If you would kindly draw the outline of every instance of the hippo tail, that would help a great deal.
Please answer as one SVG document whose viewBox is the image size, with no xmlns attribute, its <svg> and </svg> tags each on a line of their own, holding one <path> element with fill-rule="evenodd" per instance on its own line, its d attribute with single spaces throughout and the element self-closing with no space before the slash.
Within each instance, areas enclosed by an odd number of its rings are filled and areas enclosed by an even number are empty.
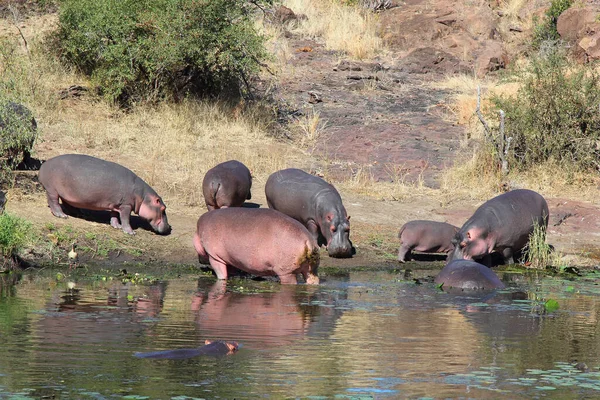
<svg viewBox="0 0 600 400">
<path fill-rule="evenodd" d="M 403 225 L 400 229 L 398 234 L 398 238 L 401 239 L 402 234 L 405 229 L 406 225 Z"/>
<path fill-rule="evenodd" d="M 210 193 L 211 199 L 214 205 L 217 205 L 217 198 L 219 191 L 221 187 L 221 183 L 219 182 L 212 181 L 210 185 Z"/>
</svg>

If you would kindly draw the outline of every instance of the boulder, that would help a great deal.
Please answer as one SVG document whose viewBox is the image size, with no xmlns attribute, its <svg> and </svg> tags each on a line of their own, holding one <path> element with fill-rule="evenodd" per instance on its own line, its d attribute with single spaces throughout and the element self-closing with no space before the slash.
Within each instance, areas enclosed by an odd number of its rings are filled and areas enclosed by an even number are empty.
<svg viewBox="0 0 600 400">
<path fill-rule="evenodd" d="M 484 76 L 490 72 L 493 72 L 505 68 L 508 62 L 508 56 L 501 43 L 497 41 L 487 41 L 483 47 L 483 49 L 479 54 L 476 60 L 475 65 L 476 74 L 480 77 Z"/>
</svg>

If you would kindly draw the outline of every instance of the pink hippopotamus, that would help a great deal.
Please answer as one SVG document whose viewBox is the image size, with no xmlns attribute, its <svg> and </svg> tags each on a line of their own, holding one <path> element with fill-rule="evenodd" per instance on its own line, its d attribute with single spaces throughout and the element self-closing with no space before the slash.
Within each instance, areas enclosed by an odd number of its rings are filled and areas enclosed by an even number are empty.
<svg viewBox="0 0 600 400">
<path fill-rule="evenodd" d="M 413 250 L 426 253 L 450 253 L 454 248 L 452 240 L 459 228 L 453 225 L 442 222 L 422 220 L 414 220 L 408 222 L 401 227 L 398 236 L 401 242 L 398 254 L 398 261 L 403 262 L 409 260 Z"/>
<path fill-rule="evenodd" d="M 145 182 L 129 169 L 118 164 L 90 156 L 78 154 L 67 154 L 52 158 L 43 163 L 39 171 L 38 179 L 47 192 L 48 204 L 53 215 L 60 218 L 68 218 L 58 201 L 73 207 L 90 210 L 111 211 L 111 225 L 116 228 L 121 228 L 126 233 L 135 234 L 130 224 L 130 213 L 134 212 L 147 221 L 156 232 L 163 234 L 169 233 L 171 229 L 167 219 L 165 204 L 159 195 Z"/>
<path fill-rule="evenodd" d="M 230 207 L 241 207 L 245 201 L 251 199 L 251 194 L 252 178 L 250 170 L 241 162 L 235 160 L 231 160 L 219 164 L 207 171 L 203 180 L 202 188 L 206 206 L 209 211 L 216 209 Z"/>
<path fill-rule="evenodd" d="M 307 284 L 319 284 L 317 271 L 320 259 L 318 245 L 306 228 L 299 222 L 277 211 L 268 209 L 224 208 L 207 212 L 198 219 L 196 232 L 193 238 L 193 244 L 202 263 L 209 263 L 219 279 L 228 279 L 227 267 L 233 267 L 255 275 L 264 276 L 278 276 L 282 284 L 297 284 L 297 273 L 302 274 Z"/>
</svg>

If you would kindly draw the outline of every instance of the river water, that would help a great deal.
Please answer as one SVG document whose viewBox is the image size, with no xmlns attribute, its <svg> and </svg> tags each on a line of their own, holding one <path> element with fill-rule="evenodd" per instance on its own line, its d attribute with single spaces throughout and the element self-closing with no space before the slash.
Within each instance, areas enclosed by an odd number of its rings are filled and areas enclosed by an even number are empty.
<svg viewBox="0 0 600 400">
<path fill-rule="evenodd" d="M 136 284 L 105 276 L 89 274 L 67 279 L 54 272 L 4 275 L 0 291 L 0 399 L 56 398 L 67 399 L 194 399 L 306 398 L 315 399 L 472 398 L 600 398 L 600 298 L 595 273 L 573 281 L 562 278 L 505 273 L 508 289 L 490 293 L 444 293 L 426 278 L 432 271 L 414 271 L 410 276 L 401 271 L 359 271 L 323 276 L 321 286 L 282 286 L 274 282 L 233 279 L 226 283 L 210 277 L 187 274 L 150 284 Z M 180 360 L 139 359 L 133 353 L 199 347 L 207 339 L 235 340 L 242 346 L 236 354 L 222 357 L 198 357 Z M 544 305 L 551 299 L 559 303 L 558 309 L 549 309 Z"/>
</svg>

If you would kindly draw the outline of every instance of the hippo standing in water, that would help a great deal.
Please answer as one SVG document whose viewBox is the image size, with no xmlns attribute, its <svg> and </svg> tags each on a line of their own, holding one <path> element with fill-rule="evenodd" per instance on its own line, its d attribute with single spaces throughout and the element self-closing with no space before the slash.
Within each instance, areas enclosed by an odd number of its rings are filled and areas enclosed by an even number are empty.
<svg viewBox="0 0 600 400">
<path fill-rule="evenodd" d="M 497 252 L 502 255 L 506 264 L 514 263 L 513 256 L 520 251 L 528 244 L 530 235 L 536 225 L 547 229 L 549 213 L 547 202 L 541 195 L 533 191 L 525 189 L 518 189 L 503 194 L 489 200 L 479 207 L 472 216 L 465 223 L 453 239 L 454 249 L 451 260 L 461 259 L 478 260 L 490 267 L 492 263 L 490 253 Z"/>
<path fill-rule="evenodd" d="M 149 222 L 153 229 L 160 234 L 170 233 L 171 228 L 167 221 L 166 207 L 161 198 L 150 186 L 130 170 L 118 164 L 86 155 L 72 154 L 67 154 L 55 157 L 43 163 L 39 172 L 39 181 L 46 190 L 48 203 L 53 215 L 60 218 L 68 218 L 59 203 L 59 199 L 70 206 L 83 209 L 94 210 L 105 210 L 111 212 L 111 225 L 116 228 L 122 228 L 127 234 L 135 234 L 129 222 L 132 211 Z"/>
<path fill-rule="evenodd" d="M 183 349 L 159 351 L 143 353 L 135 353 L 134 356 L 140 358 L 165 359 L 185 359 L 200 356 L 209 356 L 218 357 L 232 354 L 238 350 L 239 346 L 237 342 L 215 341 L 206 340 L 204 346 L 198 348 L 188 349 Z"/>
<path fill-rule="evenodd" d="M 356 251 L 349 238 L 350 228 L 349 218 L 343 205 L 341 197 L 337 190 L 330 184 L 320 178 L 307 173 L 299 169 L 290 168 L 275 172 L 268 178 L 265 188 L 266 197 L 269 208 L 279 211 L 299 221 L 306 226 L 319 245 L 326 245 L 330 257 L 344 258 L 351 257 Z"/>
<path fill-rule="evenodd" d="M 225 162 L 221 163 L 207 171 L 203 180 L 202 189 L 208 211 L 216 209 L 230 207 L 241 207 L 245 200 L 251 200 L 251 192 L 252 178 L 250 170 L 242 163 L 235 160 Z"/>
<path fill-rule="evenodd" d="M 452 241 L 454 235 L 458 232 L 459 228 L 448 223 L 422 220 L 410 221 L 403 225 L 399 232 L 398 236 L 401 242 L 398 255 L 398 261 L 403 262 L 410 259 L 411 252 L 414 250 L 427 253 L 450 253 L 454 248 Z"/>
<path fill-rule="evenodd" d="M 9 101 L 4 104 L 0 104 L 0 157 L 6 157 L 11 168 L 23 163 L 27 165 L 31 158 L 30 153 L 37 135 L 37 124 L 31 111 L 23 105 Z"/>
<path fill-rule="evenodd" d="M 301 223 L 277 211 L 268 209 L 225 208 L 207 212 L 200 217 L 197 224 L 197 230 L 193 238 L 193 243 L 201 262 L 209 263 L 219 279 L 228 279 L 227 267 L 233 267 L 258 276 L 279 276 L 282 284 L 297 284 L 296 274 L 301 273 L 307 284 L 319 284 L 317 269 L 320 261 L 317 243 Z"/>
<path fill-rule="evenodd" d="M 443 284 L 442 288 L 446 290 L 450 289 L 469 290 L 486 290 L 501 289 L 506 286 L 491 269 L 486 266 L 470 260 L 454 260 L 447 264 L 440 272 L 434 281 L 437 284 Z"/>
</svg>

